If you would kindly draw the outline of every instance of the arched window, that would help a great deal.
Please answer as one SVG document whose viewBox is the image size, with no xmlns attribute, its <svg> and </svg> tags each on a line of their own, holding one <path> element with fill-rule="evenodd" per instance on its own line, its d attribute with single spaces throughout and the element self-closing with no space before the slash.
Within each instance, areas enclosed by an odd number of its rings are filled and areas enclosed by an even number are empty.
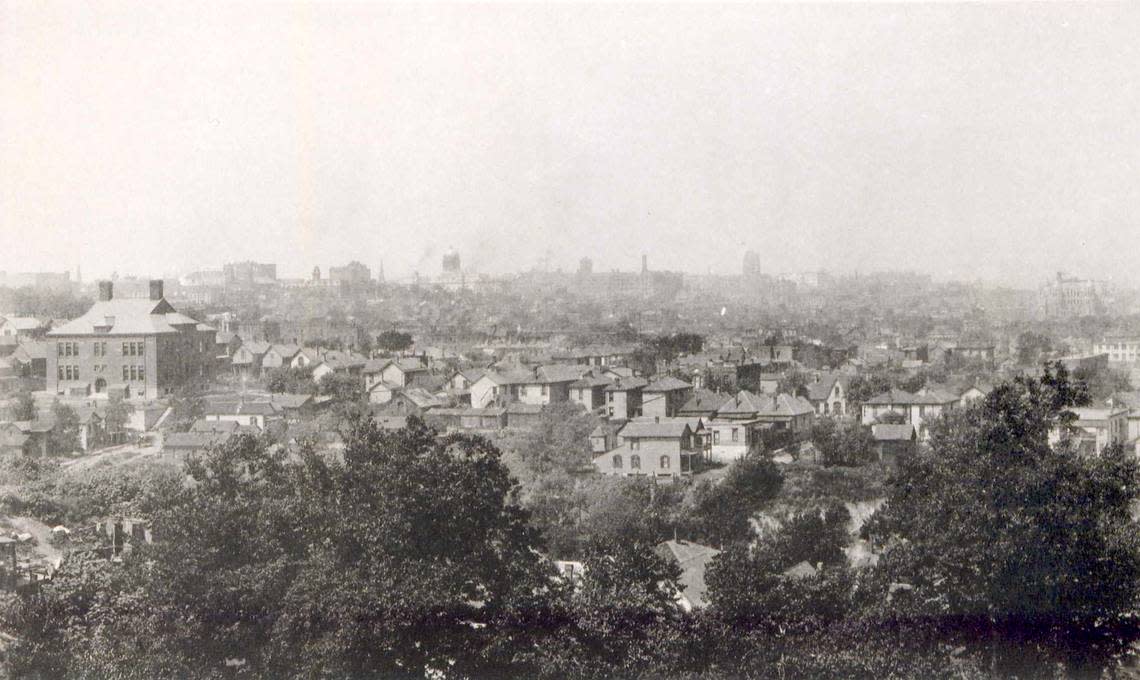
<svg viewBox="0 0 1140 680">
<path fill-rule="evenodd" d="M 670 458 L 666 455 L 662 455 L 660 458 L 660 469 L 670 469 Z"/>
<path fill-rule="evenodd" d="M 621 455 L 613 455 L 613 466 L 616 470 L 622 468 L 622 459 Z"/>
<path fill-rule="evenodd" d="M 639 455 L 631 455 L 630 464 L 631 469 L 640 469 L 640 459 Z"/>
</svg>

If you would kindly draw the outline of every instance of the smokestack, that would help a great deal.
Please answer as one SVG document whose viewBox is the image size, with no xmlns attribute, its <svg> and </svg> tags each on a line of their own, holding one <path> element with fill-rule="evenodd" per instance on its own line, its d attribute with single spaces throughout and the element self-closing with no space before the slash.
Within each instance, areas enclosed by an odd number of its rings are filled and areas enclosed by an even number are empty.
<svg viewBox="0 0 1140 680">
<path fill-rule="evenodd" d="M 648 272 L 647 261 L 647 254 L 643 254 L 642 257 L 642 272 L 643 274 Z"/>
<path fill-rule="evenodd" d="M 98 281 L 98 301 L 108 301 L 112 299 L 113 295 L 113 282 L 109 280 Z"/>
<path fill-rule="evenodd" d="M 163 292 L 164 283 L 162 279 L 149 280 L 149 299 L 155 301 L 163 299 Z"/>
</svg>

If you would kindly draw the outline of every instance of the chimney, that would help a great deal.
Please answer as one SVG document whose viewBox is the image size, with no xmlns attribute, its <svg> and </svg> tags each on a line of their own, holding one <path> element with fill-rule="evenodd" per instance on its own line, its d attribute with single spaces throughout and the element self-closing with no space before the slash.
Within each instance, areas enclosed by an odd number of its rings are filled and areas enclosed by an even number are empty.
<svg viewBox="0 0 1140 680">
<path fill-rule="evenodd" d="M 98 281 L 98 301 L 108 301 L 112 299 L 113 295 L 113 282 L 109 280 Z"/>
<path fill-rule="evenodd" d="M 153 279 L 149 281 L 149 299 L 157 301 L 163 298 L 163 279 Z"/>
</svg>

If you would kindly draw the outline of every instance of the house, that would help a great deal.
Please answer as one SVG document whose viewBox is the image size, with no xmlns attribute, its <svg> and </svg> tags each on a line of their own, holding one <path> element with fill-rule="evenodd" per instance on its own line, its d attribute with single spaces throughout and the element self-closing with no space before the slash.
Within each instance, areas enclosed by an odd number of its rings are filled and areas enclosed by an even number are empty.
<svg viewBox="0 0 1140 680">
<path fill-rule="evenodd" d="M 714 548 L 682 540 L 670 540 L 657 545 L 654 551 L 657 555 L 680 568 L 681 573 L 677 583 L 683 587 L 676 594 L 678 605 L 686 612 L 705 607 L 708 603 L 705 573 L 710 561 L 721 552 Z"/>
<path fill-rule="evenodd" d="M 297 422 L 317 412 L 322 406 L 330 401 L 331 397 L 317 397 L 310 394 L 276 393 L 270 395 L 270 401 L 288 422 Z"/>
<path fill-rule="evenodd" d="M 612 450 L 618 447 L 621 443 L 618 437 L 618 432 L 624 425 L 624 421 L 606 421 L 601 423 L 591 432 L 589 436 L 591 451 L 596 454 L 604 453 Z"/>
<path fill-rule="evenodd" d="M 47 373 L 47 391 L 51 394 L 75 394 L 80 395 L 118 393 L 128 398 L 156 399 L 192 382 L 208 379 L 213 373 L 216 363 L 214 329 L 180 313 L 163 297 L 163 281 L 155 280 L 149 282 L 149 298 L 114 298 L 112 282 L 99 282 L 99 298 L 86 314 L 48 332 Z"/>
<path fill-rule="evenodd" d="M 234 374 L 250 377 L 258 377 L 261 373 L 263 359 L 272 346 L 265 342 L 243 342 L 236 350 L 231 357 L 231 366 Z"/>
<path fill-rule="evenodd" d="M 495 404 L 502 405 L 514 402 L 535 405 L 541 405 L 570 400 L 570 385 L 581 378 L 583 371 L 577 366 L 553 364 L 537 367 L 532 369 L 519 366 L 487 371 L 471 386 L 471 404 L 475 407 L 482 408 Z"/>
<path fill-rule="evenodd" d="M 871 425 L 887 414 L 894 412 L 902 415 L 904 422 L 911 424 L 917 429 L 919 439 L 925 441 L 929 436 L 929 423 L 943 414 L 957 407 L 961 397 L 934 389 L 925 388 L 914 394 L 895 388 L 871 398 L 862 404 L 861 422 L 866 425 Z"/>
<path fill-rule="evenodd" d="M 426 413 L 424 417 L 427 423 L 444 430 L 477 430 L 492 431 L 502 429 L 507 426 L 507 409 L 502 407 L 474 408 L 443 408 L 434 408 Z"/>
<path fill-rule="evenodd" d="M 678 410 L 678 417 L 694 417 L 711 418 L 716 412 L 719 407 L 733 398 L 729 395 L 705 389 L 696 389 L 693 394 Z"/>
<path fill-rule="evenodd" d="M 1121 406 L 1106 405 L 1091 407 L 1073 407 L 1069 409 L 1076 415 L 1076 419 L 1066 427 L 1053 429 L 1048 436 L 1051 444 L 1065 442 L 1074 447 L 1077 452 L 1087 455 L 1098 455 L 1107 447 L 1113 445 L 1124 445 L 1128 439 L 1128 409 Z"/>
<path fill-rule="evenodd" d="M 174 432 L 168 433 L 164 436 L 162 449 L 163 453 L 186 455 L 203 453 L 213 447 L 221 445 L 230 439 L 232 434 L 220 431 L 191 431 L 186 433 Z"/>
<path fill-rule="evenodd" d="M 642 416 L 642 410 L 643 389 L 648 385 L 648 381 L 639 377 L 631 377 L 627 378 L 618 378 L 602 389 L 605 396 L 605 413 L 608 417 L 622 419 L 632 419 Z"/>
<path fill-rule="evenodd" d="M 253 425 L 264 432 L 268 423 L 283 419 L 283 415 L 278 407 L 272 401 L 248 401 L 240 398 L 236 400 L 226 400 L 208 401 L 203 410 L 203 418 L 209 421 L 231 421 L 245 425 Z"/>
<path fill-rule="evenodd" d="M 818 374 L 805 388 L 807 401 L 812 405 L 818 415 L 834 415 L 839 416 L 846 415 L 847 409 L 846 389 L 841 375 L 837 373 Z"/>
<path fill-rule="evenodd" d="M 656 479 L 674 479 L 692 474 L 693 458 L 701 455 L 699 433 L 693 431 L 689 420 L 681 418 L 664 418 L 656 417 L 635 419 L 625 423 L 617 433 L 618 447 L 594 458 L 594 465 L 601 474 L 620 476 L 646 476 Z"/>
<path fill-rule="evenodd" d="M 302 348 L 293 358 L 289 365 L 293 368 L 301 368 L 314 367 L 322 361 L 322 353 L 316 348 Z"/>
<path fill-rule="evenodd" d="M 378 380 L 370 386 L 366 388 L 369 402 L 375 404 L 384 404 L 389 403 L 400 388 Z"/>
<path fill-rule="evenodd" d="M 429 368 L 417 357 L 405 357 L 380 361 L 372 360 L 366 363 L 364 370 L 366 388 L 379 381 L 395 387 L 400 388 L 416 385 L 424 378 L 429 377 Z"/>
<path fill-rule="evenodd" d="M 761 394 L 776 394 L 779 390 L 779 386 L 783 376 L 780 372 L 759 372 L 753 381 Z"/>
<path fill-rule="evenodd" d="M 605 387 L 611 383 L 613 379 L 599 375 L 594 375 L 592 372 L 569 384 L 569 397 L 571 401 L 581 405 L 589 411 L 594 412 L 602 408 L 605 404 Z"/>
<path fill-rule="evenodd" d="M 435 408 L 447 406 L 446 400 L 435 395 L 420 387 L 409 387 L 396 390 L 385 406 L 384 411 L 389 414 L 407 415 L 412 414 L 421 415 L 430 410 Z"/>
<path fill-rule="evenodd" d="M 959 406 L 964 407 L 983 399 L 993 390 L 993 386 L 986 383 L 975 382 L 960 393 L 959 400 Z"/>
<path fill-rule="evenodd" d="M 47 331 L 49 325 L 33 317 L 15 316 L 2 316 L 0 320 L 0 344 L 17 344 L 32 340 L 41 336 Z"/>
<path fill-rule="evenodd" d="M 276 344 L 270 346 L 263 355 L 261 361 L 261 372 L 263 373 L 269 370 L 279 369 L 283 367 L 290 367 L 293 360 L 301 351 L 301 347 L 294 344 Z"/>
<path fill-rule="evenodd" d="M 1127 437 L 1128 441 L 1140 439 L 1140 391 L 1134 391 L 1130 392 L 1119 392 L 1112 395 L 1107 401 L 1108 406 L 1123 408 L 1128 411 L 1127 418 L 1128 422 Z"/>
<path fill-rule="evenodd" d="M 36 457 L 46 457 L 49 453 L 49 436 L 55 424 L 47 420 L 34 420 L 32 421 L 13 421 L 6 424 L 8 432 L 8 441 L 14 446 L 18 444 L 25 455 Z M 17 431 L 27 439 L 21 440 L 13 434 Z"/>
<path fill-rule="evenodd" d="M 19 344 L 11 355 L 7 357 L 20 377 L 33 378 L 46 378 L 47 372 L 47 364 L 48 342 L 43 340 L 28 340 Z"/>
<path fill-rule="evenodd" d="M 692 394 L 693 389 L 690 384 L 671 376 L 666 376 L 651 382 L 642 389 L 642 415 L 646 417 L 657 417 L 670 418 L 675 417 Z"/>
<path fill-rule="evenodd" d="M 714 415 L 708 422 L 707 429 L 711 431 L 710 458 L 727 463 L 741 458 L 751 450 L 765 443 L 771 445 L 805 439 L 809 435 L 815 412 L 814 408 L 805 399 L 785 394 L 765 395 L 742 390 L 718 407 Z"/>
<path fill-rule="evenodd" d="M 33 457 L 46 455 L 46 451 L 41 451 L 36 448 L 37 443 L 29 433 L 23 432 L 19 426 L 12 422 L 0 422 L 0 456 L 9 457 L 19 457 L 24 456 Z"/>
<path fill-rule="evenodd" d="M 321 356 L 321 360 L 313 366 L 311 375 L 314 382 L 319 382 L 325 375 L 329 374 L 359 377 L 363 380 L 363 372 L 368 360 L 361 356 L 352 352 L 340 351 L 328 351 Z"/>
<path fill-rule="evenodd" d="M 893 464 L 901 457 L 914 454 L 917 449 L 918 436 L 915 427 L 910 423 L 898 424 L 876 423 L 872 426 L 872 434 L 879 461 Z"/>
</svg>

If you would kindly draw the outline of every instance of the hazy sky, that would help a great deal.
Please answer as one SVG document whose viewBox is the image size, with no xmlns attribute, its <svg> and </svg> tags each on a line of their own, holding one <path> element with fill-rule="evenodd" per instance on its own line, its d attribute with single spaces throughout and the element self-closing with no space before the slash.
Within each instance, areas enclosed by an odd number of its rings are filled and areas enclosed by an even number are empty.
<svg viewBox="0 0 1140 680">
<path fill-rule="evenodd" d="M 1140 243 L 1140 5 L 779 5 L 745 6 L 253 4 L 0 2 L 0 270 L 72 269 L 81 263 L 85 279 L 112 272 L 161 274 L 242 259 L 275 261 L 284 277 L 357 259 L 396 275 L 439 273 L 441 253 L 454 246 L 467 267 L 490 273 L 530 268 L 547 255 L 552 267 L 574 268 L 581 256 L 592 256 L 596 269 L 636 269 L 647 251 L 651 268 L 739 272 L 744 248 L 758 250 L 765 271 L 915 269 L 947 277 L 1034 284 L 1056 269 L 1137 282 L 1134 247 Z"/>
</svg>

